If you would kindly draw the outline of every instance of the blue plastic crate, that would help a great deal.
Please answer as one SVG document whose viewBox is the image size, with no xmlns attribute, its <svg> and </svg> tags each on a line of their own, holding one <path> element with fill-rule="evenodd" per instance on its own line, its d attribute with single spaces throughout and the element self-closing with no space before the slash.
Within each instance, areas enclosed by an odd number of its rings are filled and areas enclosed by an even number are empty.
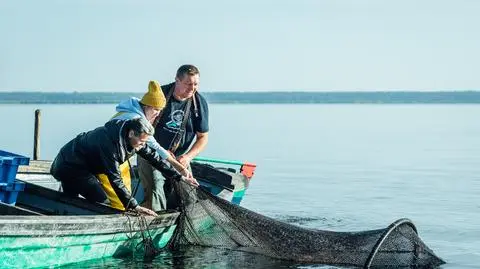
<svg viewBox="0 0 480 269">
<path fill-rule="evenodd" d="M 25 187 L 25 183 L 20 181 L 16 181 L 12 183 L 0 183 L 0 191 L 23 191 Z"/>
<path fill-rule="evenodd" d="M 29 165 L 29 158 L 24 156 L 0 150 L 0 182 L 9 183 L 13 183 L 16 177 L 19 165 Z"/>
<path fill-rule="evenodd" d="M 13 183 L 0 183 L 0 201 L 8 204 L 15 205 L 17 198 L 19 192 L 24 190 L 25 186 L 25 183 L 21 182 L 15 182 Z"/>
</svg>

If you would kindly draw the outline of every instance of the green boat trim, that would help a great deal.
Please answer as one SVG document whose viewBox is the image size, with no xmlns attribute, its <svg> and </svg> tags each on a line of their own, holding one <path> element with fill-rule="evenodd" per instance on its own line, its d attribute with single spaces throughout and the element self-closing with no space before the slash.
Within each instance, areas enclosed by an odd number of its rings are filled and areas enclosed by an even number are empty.
<svg viewBox="0 0 480 269">
<path fill-rule="evenodd" d="M 193 157 L 193 161 L 199 161 L 212 163 L 216 163 L 234 165 L 238 165 L 240 166 L 244 164 L 245 162 L 234 160 L 217 159 L 213 158 L 203 157 L 198 156 L 194 158 Z"/>
<path fill-rule="evenodd" d="M 219 159 L 203 157 L 197 156 L 192 160 L 197 162 L 216 163 L 230 165 L 236 165 L 240 166 L 240 173 L 244 175 L 249 179 L 253 177 L 255 169 L 256 169 L 256 164 L 248 162 L 244 162 L 236 160 L 231 160 Z"/>
</svg>

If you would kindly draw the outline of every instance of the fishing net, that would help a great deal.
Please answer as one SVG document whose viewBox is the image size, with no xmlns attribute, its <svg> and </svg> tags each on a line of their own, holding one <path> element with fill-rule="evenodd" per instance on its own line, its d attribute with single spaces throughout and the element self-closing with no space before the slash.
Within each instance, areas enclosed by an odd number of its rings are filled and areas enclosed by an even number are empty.
<svg viewBox="0 0 480 269">
<path fill-rule="evenodd" d="M 384 229 L 355 232 L 336 232 L 305 228 L 285 223 L 259 214 L 219 198 L 200 188 L 195 188 L 184 182 L 175 182 L 174 184 L 182 213 L 179 219 L 178 227 L 170 246 L 175 249 L 185 245 L 193 245 L 224 248 L 261 254 L 276 258 L 306 263 L 337 265 L 359 266 L 368 268 L 411 267 L 423 268 L 434 267 L 444 263 L 422 241 L 418 236 L 416 229 L 412 222 L 407 219 L 400 219 Z"/>
</svg>

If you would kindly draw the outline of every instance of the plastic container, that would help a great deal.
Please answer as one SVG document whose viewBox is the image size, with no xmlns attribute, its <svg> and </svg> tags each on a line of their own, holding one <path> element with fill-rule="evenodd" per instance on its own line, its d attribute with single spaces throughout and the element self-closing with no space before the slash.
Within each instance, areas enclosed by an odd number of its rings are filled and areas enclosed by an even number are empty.
<svg viewBox="0 0 480 269">
<path fill-rule="evenodd" d="M 8 183 L 12 184 L 15 180 L 19 165 L 29 165 L 29 158 L 24 156 L 0 150 L 0 183 Z"/>
<path fill-rule="evenodd" d="M 16 181 L 12 183 L 0 183 L 0 201 L 7 204 L 14 205 L 15 205 L 17 198 L 19 192 L 24 190 L 25 186 L 25 183 Z"/>
</svg>

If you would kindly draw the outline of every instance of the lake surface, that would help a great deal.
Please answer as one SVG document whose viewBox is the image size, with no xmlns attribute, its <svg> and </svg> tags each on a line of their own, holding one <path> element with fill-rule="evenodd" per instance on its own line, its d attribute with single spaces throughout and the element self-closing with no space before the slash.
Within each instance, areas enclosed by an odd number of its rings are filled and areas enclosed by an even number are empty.
<svg viewBox="0 0 480 269">
<path fill-rule="evenodd" d="M 448 262 L 441 268 L 480 268 L 480 105 L 227 105 L 211 104 L 210 109 L 210 138 L 208 148 L 201 156 L 254 162 L 259 166 L 241 205 L 270 217 L 301 226 L 336 231 L 355 231 L 384 228 L 397 219 L 406 217 L 414 222 L 423 241 L 439 256 Z M 0 113 L 3 117 L 0 135 L 0 149 L 32 156 L 34 109 L 41 108 L 41 159 L 52 159 L 62 145 L 79 133 L 100 126 L 113 115 L 114 105 L 0 105 Z M 300 265 L 271 259 L 262 256 L 210 248 L 196 248 L 182 252 L 162 254 L 149 264 L 143 264 L 133 260 L 122 261 L 109 259 L 78 265 L 87 268 L 108 266 L 126 268 L 240 268 L 245 267 L 268 268 L 337 268 L 320 265 Z"/>
</svg>

